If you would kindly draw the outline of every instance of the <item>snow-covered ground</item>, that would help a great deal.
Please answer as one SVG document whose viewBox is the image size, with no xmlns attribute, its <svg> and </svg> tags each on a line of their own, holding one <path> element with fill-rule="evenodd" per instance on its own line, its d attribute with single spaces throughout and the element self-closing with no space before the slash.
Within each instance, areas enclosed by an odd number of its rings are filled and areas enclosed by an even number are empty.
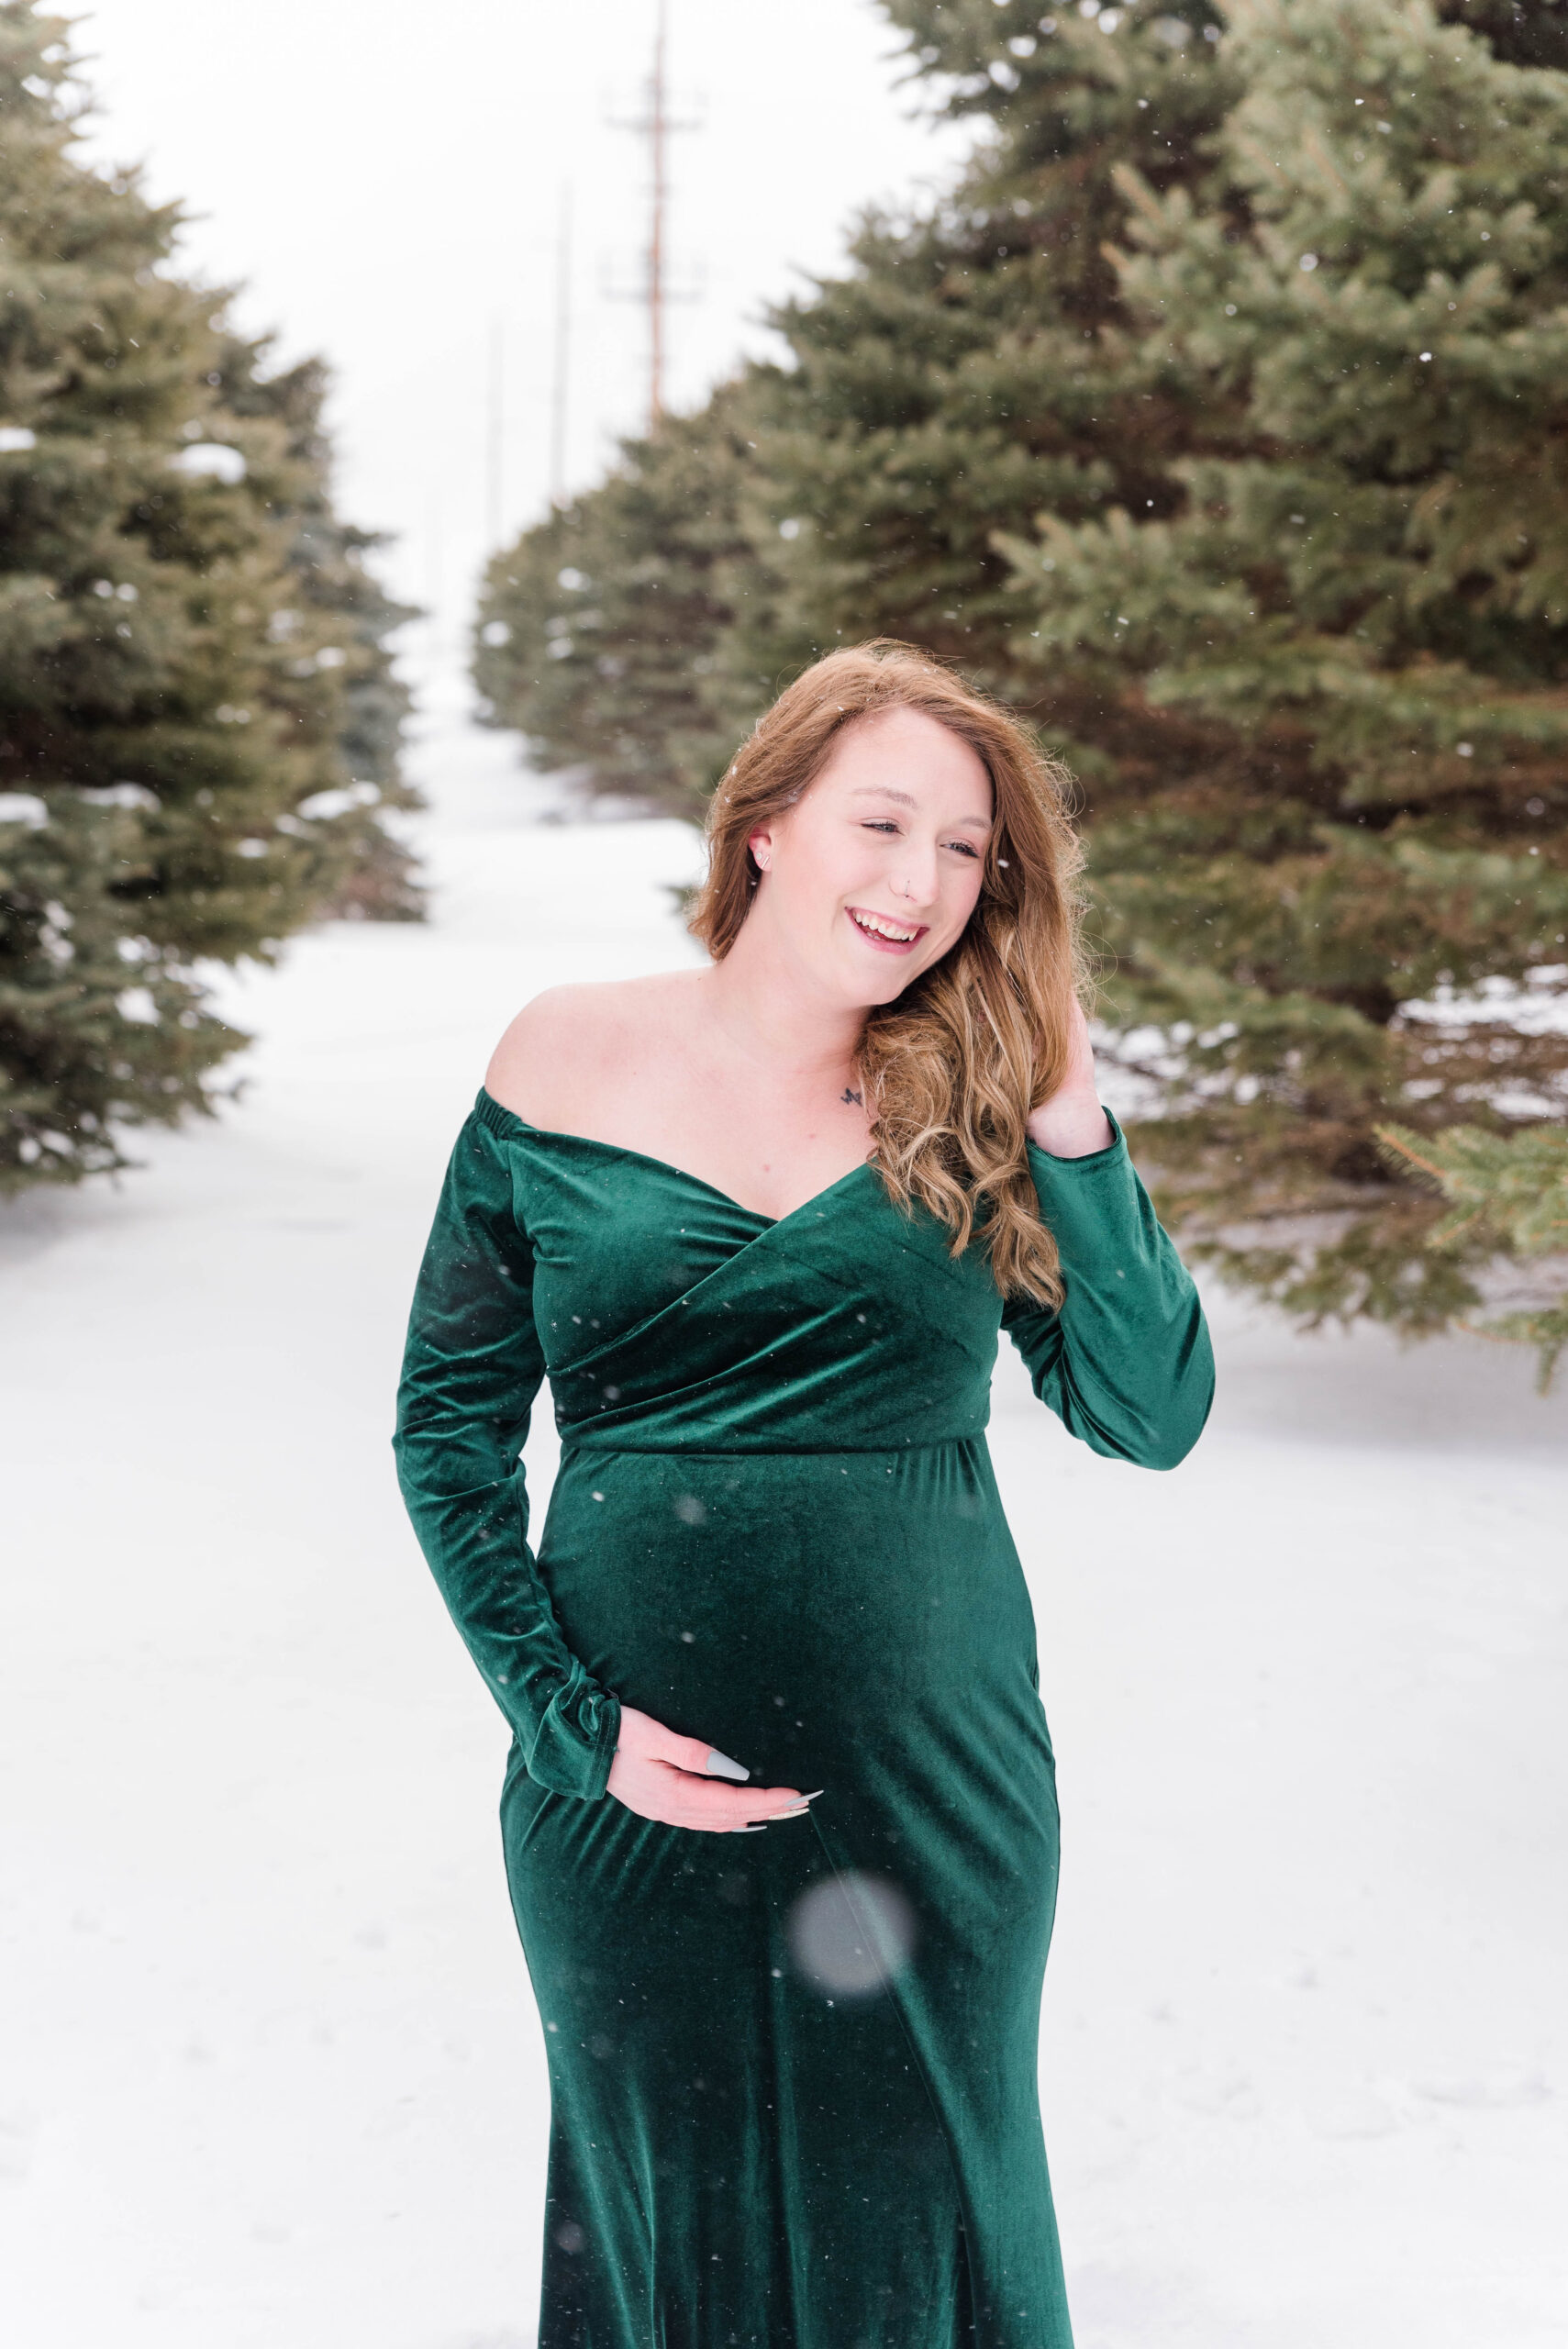
<svg viewBox="0 0 1568 2349">
<path fill-rule="evenodd" d="M 542 983 L 668 963 L 687 954 L 668 892 L 695 871 L 692 837 L 674 824 L 566 821 L 509 750 L 446 716 L 420 741 L 437 918 L 429 929 L 333 928 L 232 990 L 259 1042 L 242 1102 L 207 1128 L 148 1142 L 142 1174 L 0 1212 L 0 1516 L 7 1553 L 0 1654 L 5 1842 L 0 1866 L 0 2323 L 18 2349 L 520 2349 L 531 2343 L 546 2109 L 542 2051 L 503 1887 L 495 1812 L 505 1733 L 444 1617 L 400 1513 L 386 1441 L 406 1301 L 443 1158 L 505 1019 Z M 1042 2087 L 1082 2349 L 1544 2349 L 1568 2333 L 1568 1398 L 1535 1399 L 1528 1358 L 1471 1341 L 1402 1354 L 1375 1335 L 1305 1341 L 1219 1296 L 1220 1402 L 1198 1454 L 1169 1478 L 1105 1464 L 1070 1443 L 1004 1363 L 993 1432 L 998 1468 L 1034 1587 L 1066 1821 L 1063 1896 L 1047 1994 Z"/>
</svg>

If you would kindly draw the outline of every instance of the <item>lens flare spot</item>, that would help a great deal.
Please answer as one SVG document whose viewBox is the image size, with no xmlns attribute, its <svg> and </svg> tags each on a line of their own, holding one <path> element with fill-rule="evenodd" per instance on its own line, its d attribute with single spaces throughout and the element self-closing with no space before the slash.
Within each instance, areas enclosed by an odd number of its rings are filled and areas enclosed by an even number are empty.
<svg viewBox="0 0 1568 2349">
<path fill-rule="evenodd" d="M 885 1877 L 851 1871 L 817 1881 L 795 1900 L 785 1925 L 795 1969 L 815 1988 L 839 1998 L 860 1998 L 877 1995 L 899 1976 L 912 1954 L 916 1939 L 915 1913 L 902 1888 Z"/>
</svg>

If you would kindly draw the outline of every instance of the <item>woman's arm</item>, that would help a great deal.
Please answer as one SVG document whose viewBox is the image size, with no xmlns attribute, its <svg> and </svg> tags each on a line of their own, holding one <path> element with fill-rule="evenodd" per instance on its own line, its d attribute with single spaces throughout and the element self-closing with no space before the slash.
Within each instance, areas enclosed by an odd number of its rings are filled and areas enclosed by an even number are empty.
<svg viewBox="0 0 1568 2349">
<path fill-rule="evenodd" d="M 1079 1046 L 1066 1083 L 1029 1119 L 1030 1161 L 1042 1216 L 1059 1248 L 1066 1295 L 1056 1311 L 1010 1299 L 1002 1320 L 1029 1365 L 1036 1392 L 1073 1432 L 1099 1453 L 1152 1468 L 1173 1468 L 1191 1451 L 1206 1421 L 1215 1388 L 1212 1350 L 1196 1289 L 1153 1211 L 1118 1130 L 1098 1102 L 1086 1023 L 1080 1022 Z"/>
<path fill-rule="evenodd" d="M 593 1800 L 607 1792 L 641 1817 L 691 1829 L 727 1833 L 804 1811 L 806 1800 L 796 1789 L 740 1787 L 748 1773 L 700 1741 L 678 1735 L 602 1688 L 566 1645 L 528 1540 L 528 1505 L 520 1455 L 546 1365 L 532 1314 L 532 1256 L 515 1206 L 510 1162 L 504 1143 L 476 1114 L 467 1121 L 453 1153 L 416 1289 L 399 1395 L 395 1450 L 401 1487 L 419 1541 L 451 1617 L 518 1740 L 531 1776 L 558 1793 Z"/>
<path fill-rule="evenodd" d="M 1058 1088 L 1029 1116 L 1027 1130 L 1029 1138 L 1042 1152 L 1069 1160 L 1100 1152 L 1113 1144 L 1114 1132 L 1098 1098 L 1092 1045 L 1086 1018 L 1080 1004 L 1074 1004 L 1074 1035 L 1066 1074 Z"/>
<path fill-rule="evenodd" d="M 453 1152 L 417 1286 L 400 1385 L 395 1449 L 402 1491 L 418 1539 L 451 1617 L 519 1742 L 531 1776 L 555 1791 L 592 1800 L 605 1792 L 619 1729 L 619 1707 L 566 1648 L 527 1539 L 528 1504 L 519 1458 L 545 1365 L 531 1311 L 532 1260 L 516 1217 L 506 1145 L 474 1116 L 465 1124 Z"/>
</svg>

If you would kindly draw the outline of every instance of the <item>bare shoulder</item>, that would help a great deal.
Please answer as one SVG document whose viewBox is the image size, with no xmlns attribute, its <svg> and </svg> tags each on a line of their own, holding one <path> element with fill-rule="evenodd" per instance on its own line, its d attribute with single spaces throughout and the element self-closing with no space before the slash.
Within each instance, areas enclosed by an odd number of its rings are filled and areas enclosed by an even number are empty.
<svg viewBox="0 0 1568 2349">
<path fill-rule="evenodd" d="M 627 1031 L 637 1019 L 634 985 L 612 982 L 552 987 L 528 1002 L 511 1022 L 493 1054 L 484 1081 L 492 1097 L 529 1122 L 544 1128 L 571 1126 L 570 1117 L 557 1114 L 566 1096 L 592 1088 L 595 1071 L 615 1062 L 628 1041 Z"/>
<path fill-rule="evenodd" d="M 531 1000 L 510 1023 L 493 1054 L 484 1083 L 493 1097 L 529 1124 L 547 1130 L 590 1134 L 615 1118 L 617 1094 L 636 1085 L 639 1071 L 662 1060 L 668 1039 L 688 1015 L 697 972 L 682 972 L 627 981 L 608 981 L 551 988 Z"/>
</svg>

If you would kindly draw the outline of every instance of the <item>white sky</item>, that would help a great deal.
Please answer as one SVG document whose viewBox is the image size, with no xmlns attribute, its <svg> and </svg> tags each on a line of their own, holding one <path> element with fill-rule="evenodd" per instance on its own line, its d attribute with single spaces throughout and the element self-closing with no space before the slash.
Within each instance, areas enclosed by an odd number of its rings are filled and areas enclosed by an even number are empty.
<svg viewBox="0 0 1568 2349">
<path fill-rule="evenodd" d="M 462 631 L 487 533 L 486 423 L 492 334 L 498 320 L 504 345 L 504 518 L 508 532 L 541 511 L 546 496 L 559 193 L 571 181 L 575 221 L 569 481 L 595 479 L 616 431 L 639 424 L 646 404 L 645 312 L 603 294 L 606 280 L 631 281 L 646 238 L 647 146 L 606 121 L 632 108 L 651 58 L 655 0 L 447 0 L 438 8 L 385 0 L 104 0 L 79 17 L 76 36 L 100 109 L 90 147 L 96 158 L 146 162 L 150 192 L 199 215 L 185 238 L 185 264 L 216 281 L 245 281 L 240 322 L 279 328 L 284 357 L 318 351 L 335 366 L 340 504 L 352 519 L 398 534 L 384 571 L 399 592 L 439 607 L 449 643 Z M 705 127 L 673 141 L 672 239 L 677 275 L 701 265 L 704 298 L 672 311 L 671 402 L 692 404 L 745 348 L 761 348 L 760 312 L 807 271 L 834 267 L 849 217 L 867 201 L 945 177 L 965 135 L 916 119 L 914 95 L 899 88 L 895 37 L 871 0 L 671 0 L 670 70 L 675 95 L 701 92 Z"/>
</svg>

